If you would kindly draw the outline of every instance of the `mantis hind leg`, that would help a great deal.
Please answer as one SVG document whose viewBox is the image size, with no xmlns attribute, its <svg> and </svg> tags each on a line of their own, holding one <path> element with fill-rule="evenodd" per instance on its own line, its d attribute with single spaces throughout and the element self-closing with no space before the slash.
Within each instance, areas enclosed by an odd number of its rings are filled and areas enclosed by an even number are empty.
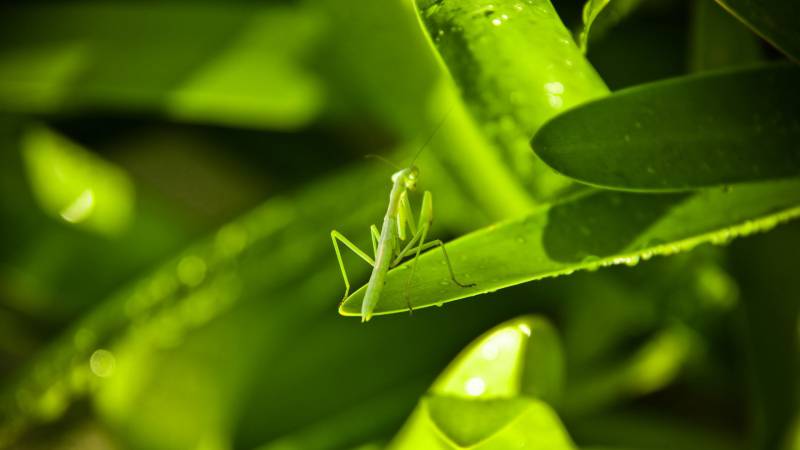
<svg viewBox="0 0 800 450">
<path fill-rule="evenodd" d="M 359 248 L 343 235 L 339 232 L 335 230 L 331 230 L 331 237 L 345 286 L 346 290 L 341 302 L 340 303 L 347 299 L 350 289 L 350 285 L 339 247 L 339 242 L 343 243 L 344 245 L 369 264 L 374 267 L 375 263 L 373 259 Z"/>
<path fill-rule="evenodd" d="M 426 243 L 425 240 L 433 219 L 432 210 L 432 196 L 429 191 L 425 191 L 420 212 L 419 223 L 417 227 L 417 231 L 404 249 L 399 253 L 394 262 L 396 264 L 416 245 L 416 249 L 412 265 L 412 269 L 406 284 L 406 301 L 410 312 L 414 312 L 413 311 L 408 294 L 416 269 L 418 259 L 422 250 L 437 246 L 441 248 L 451 279 L 456 285 L 466 288 L 475 286 L 475 283 L 467 284 L 459 282 L 455 275 L 448 255 L 442 241 L 437 239 Z"/>
<path fill-rule="evenodd" d="M 476 286 L 476 283 L 462 283 L 458 281 L 453 270 L 451 262 L 445 249 L 444 243 L 438 239 L 437 240 L 431 241 L 427 244 L 433 244 L 430 246 L 437 246 L 441 249 L 446 263 L 448 268 L 451 279 L 455 284 L 463 288 L 467 288 Z"/>
<path fill-rule="evenodd" d="M 465 288 L 474 287 L 476 283 L 461 283 L 456 277 L 450 260 L 443 242 L 438 239 L 423 243 L 429 227 L 426 223 L 420 229 L 421 238 L 420 243 L 417 247 L 414 258 L 412 262 L 412 269 L 406 284 L 406 301 L 410 312 L 414 312 L 408 296 L 409 289 L 415 273 L 417 264 L 421 251 L 427 249 L 438 246 L 441 250 L 448 269 L 451 281 L 460 287 Z"/>
</svg>

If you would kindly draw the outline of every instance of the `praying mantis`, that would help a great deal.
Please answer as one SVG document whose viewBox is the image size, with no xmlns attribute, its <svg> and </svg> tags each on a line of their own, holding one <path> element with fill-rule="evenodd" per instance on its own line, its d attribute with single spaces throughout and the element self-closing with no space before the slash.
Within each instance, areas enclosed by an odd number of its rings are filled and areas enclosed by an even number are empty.
<svg viewBox="0 0 800 450">
<path fill-rule="evenodd" d="M 380 232 L 374 224 L 370 228 L 374 259 L 359 248 L 338 231 L 332 229 L 331 237 L 346 288 L 342 303 L 348 298 L 350 285 L 339 247 L 339 241 L 373 267 L 361 306 L 361 318 L 363 323 L 369 321 L 380 299 L 388 270 L 398 265 L 414 251 L 413 266 L 407 282 L 407 291 L 414 276 L 417 261 L 422 251 L 437 246 L 441 249 L 453 283 L 465 288 L 476 286 L 459 282 L 456 278 L 442 240 L 425 241 L 433 219 L 432 193 L 426 190 L 423 195 L 422 203 L 419 214 L 419 221 L 415 223 L 413 211 L 409 201 L 408 192 L 415 190 L 419 172 L 418 168 L 412 163 L 430 141 L 432 134 L 427 142 L 420 148 L 410 166 L 399 170 L 391 176 L 392 186 L 389 197 L 389 202 Z M 406 301 L 410 312 L 414 311 L 407 296 Z M 410 231 L 410 239 L 404 243 L 408 236 L 406 228 Z"/>
</svg>

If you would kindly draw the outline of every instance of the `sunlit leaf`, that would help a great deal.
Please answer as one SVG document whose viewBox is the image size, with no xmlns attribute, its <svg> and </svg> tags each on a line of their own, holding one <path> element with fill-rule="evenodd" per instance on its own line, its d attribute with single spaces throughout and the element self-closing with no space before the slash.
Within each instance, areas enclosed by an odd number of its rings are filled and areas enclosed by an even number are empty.
<svg viewBox="0 0 800 450">
<path fill-rule="evenodd" d="M 507 322 L 484 334 L 464 350 L 439 377 L 389 448 L 394 449 L 419 448 L 442 449 L 468 448 L 487 449 L 500 449 L 517 447 L 535 449 L 573 449 L 572 444 L 558 418 L 546 403 L 527 395 L 534 391 L 545 392 L 555 384 L 560 384 L 563 370 L 558 337 L 547 321 L 530 315 Z M 550 379 L 543 383 L 533 382 L 524 372 L 550 373 Z M 546 351 L 555 357 L 540 357 Z"/>
<path fill-rule="evenodd" d="M 504 155 L 506 160 L 540 197 L 546 197 L 564 187 L 566 180 L 557 176 L 526 153 L 530 137 L 542 123 L 562 110 L 606 94 L 607 88 L 574 42 L 549 0 L 535 0 L 530 2 L 482 0 L 421 0 L 417 2 L 421 20 L 450 73 L 456 82 L 472 115 L 483 131 Z"/>
<path fill-rule="evenodd" d="M 687 250 L 703 242 L 723 243 L 734 237 L 771 228 L 781 222 L 800 215 L 800 180 L 735 185 L 731 188 L 710 190 L 694 194 L 672 194 L 652 195 L 605 191 L 591 191 L 536 210 L 521 218 L 497 224 L 462 237 L 446 245 L 454 270 L 462 282 L 475 283 L 474 287 L 464 288 L 452 283 L 440 250 L 432 250 L 419 258 L 415 278 L 408 289 L 409 262 L 391 271 L 374 313 L 383 314 L 407 311 L 407 300 L 415 308 L 437 305 L 537 279 L 615 264 L 636 264 L 640 259 Z M 339 310 L 343 315 L 359 315 L 364 286 L 347 298 Z"/>
<path fill-rule="evenodd" d="M 800 176 L 800 148 L 796 143 L 800 137 L 800 88 L 800 68 L 790 65 L 774 65 L 750 69 L 701 75 L 644 85 L 618 92 L 607 98 L 578 107 L 548 122 L 534 137 L 531 145 L 540 157 L 559 172 L 585 183 L 628 190 L 681 190 L 740 182 Z"/>
<path fill-rule="evenodd" d="M 551 401 L 558 398 L 563 380 L 564 362 L 559 338 L 552 326 L 545 320 L 535 317 L 524 317 L 509 322 L 478 339 L 463 351 L 459 356 L 442 374 L 431 388 L 431 392 L 442 395 L 481 398 L 514 397 L 523 394 Z"/>
<path fill-rule="evenodd" d="M 68 223 L 106 234 L 117 234 L 127 225 L 134 207 L 134 196 L 133 185 L 125 172 L 111 163 L 93 154 L 54 131 L 43 126 L 29 128 L 22 139 L 22 148 L 32 189 L 42 208 L 48 213 Z"/>
<path fill-rule="evenodd" d="M 796 61 L 800 61 L 800 3 L 790 0 L 717 0 L 717 2 L 770 43 Z"/>
</svg>

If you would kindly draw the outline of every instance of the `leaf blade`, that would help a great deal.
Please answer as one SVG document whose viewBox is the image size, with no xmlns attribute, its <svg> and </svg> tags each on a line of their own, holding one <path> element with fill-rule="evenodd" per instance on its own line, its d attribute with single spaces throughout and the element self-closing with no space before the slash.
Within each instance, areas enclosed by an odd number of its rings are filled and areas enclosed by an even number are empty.
<svg viewBox="0 0 800 450">
<path fill-rule="evenodd" d="M 526 282 L 614 264 L 635 264 L 641 259 L 688 250 L 702 243 L 724 243 L 735 237 L 769 229 L 780 223 L 800 216 L 800 180 L 787 180 L 737 185 L 729 189 L 706 190 L 695 194 L 648 195 L 610 191 L 590 190 L 558 203 L 541 207 L 520 218 L 496 224 L 469 234 L 448 244 L 447 248 L 456 273 L 463 281 L 477 284 L 472 288 L 461 288 L 451 282 L 440 252 L 429 252 L 420 257 L 414 281 L 408 297 L 406 291 L 409 263 L 405 264 L 389 272 L 382 296 L 374 315 L 407 312 L 407 299 L 414 308 L 433 306 Z M 340 306 L 340 315 L 358 315 L 365 287 L 361 287 Z"/>
<path fill-rule="evenodd" d="M 561 173 L 585 183 L 616 189 L 651 191 L 676 191 L 741 182 L 791 177 L 800 174 L 800 148 L 795 143 L 800 137 L 800 91 L 796 87 L 800 81 L 800 67 L 780 64 L 673 79 L 624 90 L 604 99 L 580 106 L 553 119 L 540 129 L 532 141 L 532 146 L 544 161 Z"/>
</svg>

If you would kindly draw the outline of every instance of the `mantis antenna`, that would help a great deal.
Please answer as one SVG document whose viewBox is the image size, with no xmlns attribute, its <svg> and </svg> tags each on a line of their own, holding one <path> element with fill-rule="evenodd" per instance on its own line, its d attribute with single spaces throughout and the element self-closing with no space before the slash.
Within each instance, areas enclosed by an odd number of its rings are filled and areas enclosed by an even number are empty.
<svg viewBox="0 0 800 450">
<path fill-rule="evenodd" d="M 422 152 L 430 143 L 436 135 L 445 122 L 449 117 L 453 110 L 454 106 L 453 104 L 442 118 L 424 143 L 415 154 L 409 165 L 411 167 Z"/>
<path fill-rule="evenodd" d="M 363 157 L 369 159 L 376 159 L 381 161 L 398 170 L 402 169 L 397 165 L 388 159 L 382 156 L 375 154 L 367 154 Z"/>
</svg>

